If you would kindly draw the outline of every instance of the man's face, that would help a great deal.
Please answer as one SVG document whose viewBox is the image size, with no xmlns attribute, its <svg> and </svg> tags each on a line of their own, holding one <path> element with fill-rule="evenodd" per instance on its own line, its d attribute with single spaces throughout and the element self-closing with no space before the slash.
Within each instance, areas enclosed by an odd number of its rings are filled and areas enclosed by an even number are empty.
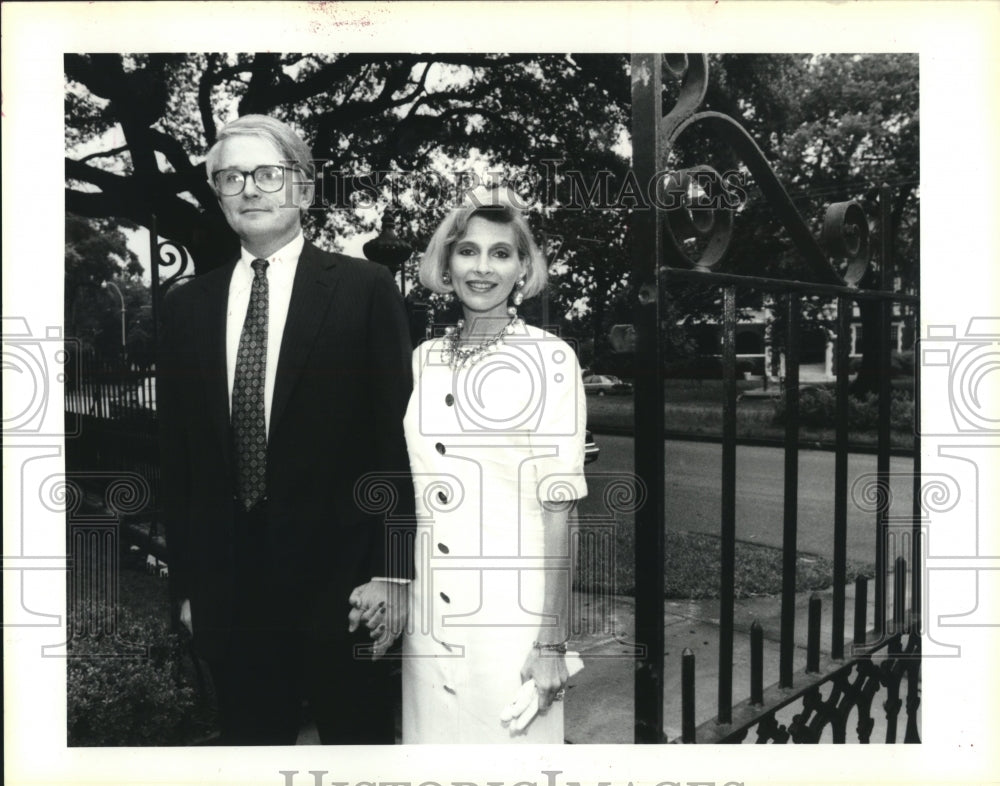
<svg viewBox="0 0 1000 786">
<path fill-rule="evenodd" d="M 285 169 L 283 187 L 271 193 L 262 191 L 251 176 L 247 175 L 242 193 L 230 196 L 218 195 L 222 210 L 231 227 L 248 247 L 266 247 L 276 250 L 294 238 L 301 228 L 299 205 L 306 204 L 311 194 L 311 185 L 304 184 L 305 175 L 297 170 Z M 268 140 L 251 136 L 234 136 L 223 141 L 215 171 L 230 169 L 248 172 L 265 165 L 288 165 L 278 148 Z"/>
</svg>

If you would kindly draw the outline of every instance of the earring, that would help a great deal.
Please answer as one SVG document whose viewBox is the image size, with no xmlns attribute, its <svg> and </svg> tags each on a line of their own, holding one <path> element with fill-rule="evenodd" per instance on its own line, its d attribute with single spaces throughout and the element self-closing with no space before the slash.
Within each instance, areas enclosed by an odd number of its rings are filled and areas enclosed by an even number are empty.
<svg viewBox="0 0 1000 786">
<path fill-rule="evenodd" d="M 512 297 L 512 306 L 508 307 L 507 311 L 512 321 L 518 319 L 517 307 L 520 306 L 524 299 L 523 293 L 520 290 L 525 286 L 525 280 L 522 276 L 517 282 L 514 293 Z"/>
<path fill-rule="evenodd" d="M 451 276 L 450 272 L 446 270 L 442 272 L 441 277 L 442 282 L 447 285 L 451 285 Z"/>
<path fill-rule="evenodd" d="M 524 299 L 523 293 L 520 291 L 525 285 L 525 280 L 523 277 L 516 283 L 516 290 L 513 296 L 513 302 L 515 306 L 520 306 Z"/>
</svg>

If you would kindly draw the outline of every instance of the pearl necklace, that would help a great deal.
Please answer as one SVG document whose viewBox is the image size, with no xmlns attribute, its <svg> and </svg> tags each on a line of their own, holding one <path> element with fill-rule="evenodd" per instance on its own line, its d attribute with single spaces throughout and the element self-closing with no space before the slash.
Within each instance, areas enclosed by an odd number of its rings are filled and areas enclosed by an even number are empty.
<svg viewBox="0 0 1000 786">
<path fill-rule="evenodd" d="M 458 370 L 468 365 L 473 365 L 477 363 L 488 353 L 495 348 L 504 343 L 506 335 L 513 333 L 516 326 L 522 324 L 521 320 L 515 314 L 506 325 L 499 330 L 496 334 L 486 339 L 476 346 L 469 349 L 464 349 L 459 346 L 460 336 L 465 323 L 462 319 L 458 320 L 456 325 L 446 328 L 442 353 L 443 360 L 454 370 Z"/>
</svg>

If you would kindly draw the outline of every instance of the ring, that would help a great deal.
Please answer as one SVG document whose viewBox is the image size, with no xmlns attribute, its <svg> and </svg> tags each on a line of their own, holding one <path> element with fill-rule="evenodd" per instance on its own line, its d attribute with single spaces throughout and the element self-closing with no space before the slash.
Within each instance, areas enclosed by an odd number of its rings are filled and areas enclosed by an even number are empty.
<svg viewBox="0 0 1000 786">
<path fill-rule="evenodd" d="M 562 701 L 565 696 L 565 689 L 560 689 L 554 694 L 553 701 Z"/>
</svg>

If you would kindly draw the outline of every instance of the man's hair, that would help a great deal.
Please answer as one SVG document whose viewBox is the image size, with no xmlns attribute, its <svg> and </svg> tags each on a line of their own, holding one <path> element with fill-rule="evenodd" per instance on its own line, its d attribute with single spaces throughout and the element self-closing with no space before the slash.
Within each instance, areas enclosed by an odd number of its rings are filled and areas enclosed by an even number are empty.
<svg viewBox="0 0 1000 786">
<path fill-rule="evenodd" d="M 210 181 L 217 164 L 223 142 L 227 139 L 239 136 L 249 136 L 263 139 L 271 143 L 280 151 L 283 165 L 296 167 L 311 181 L 315 179 L 315 167 L 310 148 L 293 128 L 284 122 L 268 116 L 256 114 L 249 114 L 238 118 L 225 126 L 219 131 L 216 143 L 208 151 L 205 163 L 208 177 Z"/>
<path fill-rule="evenodd" d="M 452 292 L 452 287 L 444 281 L 443 277 L 455 246 L 464 236 L 470 220 L 476 216 L 492 222 L 513 226 L 518 258 L 526 266 L 524 287 L 521 291 L 525 298 L 529 298 L 541 292 L 546 287 L 548 272 L 546 260 L 534 240 L 529 226 L 522 212 L 516 205 L 521 202 L 512 200 L 506 189 L 479 187 L 466 194 L 463 204 L 450 212 L 435 231 L 419 263 L 419 280 L 422 285 L 436 293 Z"/>
</svg>

